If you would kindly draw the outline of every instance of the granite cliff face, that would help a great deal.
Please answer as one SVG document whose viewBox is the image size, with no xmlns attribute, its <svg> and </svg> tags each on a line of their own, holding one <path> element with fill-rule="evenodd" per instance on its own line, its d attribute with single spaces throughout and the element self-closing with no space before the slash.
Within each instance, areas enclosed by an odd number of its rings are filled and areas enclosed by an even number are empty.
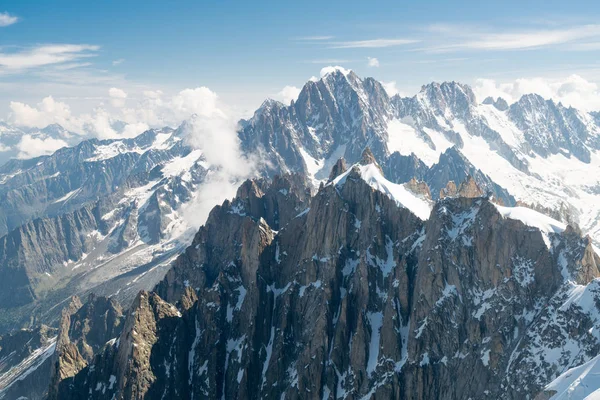
<svg viewBox="0 0 600 400">
<path fill-rule="evenodd" d="M 498 398 L 513 399 L 532 398 L 560 373 L 597 355 L 600 341 L 590 328 L 599 324 L 597 306 L 584 303 L 575 293 L 596 297 L 600 260 L 589 239 L 581 237 L 580 232 L 529 209 L 502 206 L 489 202 L 471 178 L 460 185 L 462 192 L 432 203 L 415 182 L 401 186 L 385 179 L 367 156 L 346 171 L 338 166 L 330 182 L 311 197 L 305 183 L 298 176 L 277 177 L 272 183 L 262 180 L 247 181 L 240 187 L 237 197 L 218 206 L 154 292 L 141 292 L 126 315 L 123 327 L 76 375 L 58 382 L 54 394 L 61 399 L 220 398 L 414 398 L 423 399 Z"/>
</svg>

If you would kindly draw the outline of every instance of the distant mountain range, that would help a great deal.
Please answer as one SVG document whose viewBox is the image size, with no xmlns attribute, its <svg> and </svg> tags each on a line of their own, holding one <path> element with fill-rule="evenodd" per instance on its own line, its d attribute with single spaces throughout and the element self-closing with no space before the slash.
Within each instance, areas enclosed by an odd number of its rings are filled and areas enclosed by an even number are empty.
<svg viewBox="0 0 600 400">
<path fill-rule="evenodd" d="M 261 397 L 405 397 L 418 392 L 418 398 L 532 398 L 562 372 L 590 360 L 600 352 L 600 339 L 594 335 L 599 313 L 579 295 L 596 297 L 600 236 L 600 118 L 531 94 L 510 105 L 502 99 L 477 99 L 469 86 L 454 82 L 430 83 L 413 97 L 389 96 L 380 83 L 339 67 L 308 83 L 290 105 L 267 99 L 250 119 L 239 121 L 238 134 L 243 154 L 259 156 L 257 179 L 242 184 L 235 200 L 213 210 L 205 226 L 195 235 L 186 212 L 210 175 L 219 169 L 187 138 L 199 120 L 192 117 L 177 128 L 152 129 L 132 139 L 85 140 L 42 157 L 10 160 L 0 168 L 0 333 L 27 326 L 38 339 L 41 323 L 59 327 L 57 340 L 45 327 L 36 347 L 1 364 L 0 393 L 38 398 L 48 386 L 23 384 L 33 363 L 40 375 L 54 378 L 51 395 L 74 399 L 91 391 L 94 398 L 158 396 Z M 0 140 L 12 149 L 24 131 L 2 124 Z M 80 141 L 57 125 L 32 134 Z M 93 339 L 73 327 L 83 323 L 101 327 Z M 74 294 L 83 299 L 95 295 L 86 306 L 77 301 L 61 314 Z M 100 317 L 87 310 L 99 301 Z M 153 342 L 152 351 L 131 350 Z M 123 362 L 130 357 L 140 362 L 137 368 Z M 115 315 L 107 329 L 105 311 Z M 456 384 L 461 376 L 472 376 L 472 381 Z"/>
</svg>

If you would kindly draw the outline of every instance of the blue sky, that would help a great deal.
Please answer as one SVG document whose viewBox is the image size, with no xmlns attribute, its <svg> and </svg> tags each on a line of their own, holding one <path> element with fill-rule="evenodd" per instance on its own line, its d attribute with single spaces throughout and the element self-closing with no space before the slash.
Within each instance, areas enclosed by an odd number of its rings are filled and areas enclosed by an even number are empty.
<svg viewBox="0 0 600 400">
<path fill-rule="evenodd" d="M 10 119 L 12 101 L 35 107 L 46 96 L 69 105 L 71 113 L 88 113 L 101 106 L 114 113 L 116 108 L 130 106 L 144 97 L 144 92 L 161 90 L 163 96 L 171 96 L 186 88 L 209 87 L 229 107 L 239 113 L 255 109 L 265 97 L 285 97 L 280 92 L 286 86 L 299 88 L 312 76 L 318 76 L 321 68 L 328 65 L 340 65 L 355 70 L 360 76 L 372 76 L 387 83 L 395 82 L 395 88 L 405 94 L 414 94 L 422 84 L 435 80 L 457 80 L 472 84 L 482 77 L 493 81 L 493 91 L 518 79 L 528 79 L 525 86 L 503 88 L 515 92 L 563 80 L 575 74 L 583 80 L 574 83 L 596 95 L 595 83 L 600 79 L 600 25 L 597 21 L 600 7 L 596 2 L 556 1 L 449 2 L 445 1 L 414 2 L 394 1 L 308 1 L 298 2 L 264 1 L 257 3 L 237 1 L 208 2 L 204 1 L 43 1 L 0 1 L 0 85 L 0 118 Z M 554 88 L 540 87 L 551 95 L 563 88 L 557 83 Z M 127 96 L 120 99 L 108 93 L 112 87 Z"/>
</svg>

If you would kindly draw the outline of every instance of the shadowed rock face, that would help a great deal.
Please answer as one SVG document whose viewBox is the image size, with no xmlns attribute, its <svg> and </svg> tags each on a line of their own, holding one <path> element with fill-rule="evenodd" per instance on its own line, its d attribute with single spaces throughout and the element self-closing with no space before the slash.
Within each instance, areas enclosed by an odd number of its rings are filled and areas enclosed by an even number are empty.
<svg viewBox="0 0 600 400">
<path fill-rule="evenodd" d="M 9 309 L 27 304 L 36 299 L 35 288 L 40 275 L 47 274 L 51 275 L 64 268 L 64 260 L 76 260 L 81 258 L 82 254 L 90 249 L 89 233 L 95 230 L 102 230 L 103 225 L 97 204 L 89 204 L 76 211 L 52 218 L 40 219 L 29 222 L 0 238 L 0 304 L 2 308 Z"/>
<path fill-rule="evenodd" d="M 129 272 L 144 269 L 148 257 L 132 257 L 132 252 L 142 252 L 153 245 L 157 251 L 150 250 L 159 264 L 165 258 L 174 256 L 164 243 L 174 240 L 170 228 L 182 221 L 181 206 L 190 200 L 198 184 L 204 180 L 208 167 L 199 151 L 194 151 L 183 139 L 183 133 L 166 128 L 159 130 L 149 130 L 132 139 L 84 140 L 76 146 L 61 149 L 51 155 L 28 160 L 13 160 L 0 167 L 0 333 L 40 324 L 57 325 L 60 319 L 60 308 L 55 306 L 76 293 L 86 296 L 91 292 L 107 294 L 119 293 L 119 300 L 130 304 L 139 288 L 151 289 L 167 270 L 153 271 L 158 277 L 147 277 L 135 283 L 136 287 L 129 296 L 115 281 L 125 280 Z M 120 255 L 130 255 L 125 262 L 119 262 Z"/>
<path fill-rule="evenodd" d="M 484 197 L 454 197 L 436 202 L 428 221 L 423 221 L 379 191 L 373 190 L 354 169 L 341 184 L 323 186 L 314 197 L 308 197 L 306 185 L 292 177 L 279 178 L 271 185 L 262 180 L 244 182 L 235 199 L 215 208 L 185 253 L 181 255 L 154 293 L 141 292 L 128 312 L 118 339 L 105 345 L 77 374 L 57 385 L 57 398 L 130 399 L 191 398 L 282 398 L 405 398 L 428 399 L 494 398 L 517 399 L 535 396 L 556 374 L 587 356 L 563 351 L 560 360 L 535 361 L 536 352 L 560 349 L 566 337 L 590 355 L 600 344 L 589 332 L 590 314 L 582 309 L 562 307 L 573 281 L 592 289 L 598 282 L 600 259 L 592 250 L 590 242 L 573 229 L 544 235 L 519 221 L 506 218 Z M 583 321 L 580 328 L 565 333 L 561 323 Z"/>
<path fill-rule="evenodd" d="M 124 318 L 121 307 L 114 299 L 90 295 L 86 303 L 82 304 L 78 297 L 73 297 L 69 306 L 63 310 L 56 345 L 56 350 L 51 360 L 51 381 L 49 390 L 48 399 L 60 399 L 59 393 L 59 386 L 68 387 L 72 379 L 80 371 L 85 368 L 94 357 L 110 340 L 118 337 L 123 327 Z"/>
</svg>

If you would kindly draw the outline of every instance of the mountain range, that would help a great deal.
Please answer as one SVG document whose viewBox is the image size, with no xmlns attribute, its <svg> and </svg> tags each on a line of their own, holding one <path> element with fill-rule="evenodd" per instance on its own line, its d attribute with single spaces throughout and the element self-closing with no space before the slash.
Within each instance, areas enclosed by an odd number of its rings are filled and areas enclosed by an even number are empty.
<svg viewBox="0 0 600 400">
<path fill-rule="evenodd" d="M 414 97 L 389 96 L 379 82 L 333 66 L 319 79 L 310 80 L 290 105 L 267 99 L 251 118 L 239 121 L 237 135 L 244 156 L 260 155 L 255 178 L 241 183 L 235 198 L 214 208 L 202 228 L 189 224 L 194 200 L 219 169 L 188 136 L 202 120 L 192 117 L 177 128 L 152 129 L 132 139 L 86 140 L 46 156 L 11 160 L 0 167 L 0 309 L 0 397 L 10 398 L 201 398 L 508 398 L 550 398 L 580 385 L 561 373 L 593 361 L 600 352 L 599 320 L 600 168 L 600 118 L 531 93 L 511 105 L 501 98 L 478 100 L 469 86 L 454 82 L 428 84 Z M 33 342 L 24 351 L 9 350 Z M 55 126 L 44 134 L 63 131 Z"/>
</svg>

